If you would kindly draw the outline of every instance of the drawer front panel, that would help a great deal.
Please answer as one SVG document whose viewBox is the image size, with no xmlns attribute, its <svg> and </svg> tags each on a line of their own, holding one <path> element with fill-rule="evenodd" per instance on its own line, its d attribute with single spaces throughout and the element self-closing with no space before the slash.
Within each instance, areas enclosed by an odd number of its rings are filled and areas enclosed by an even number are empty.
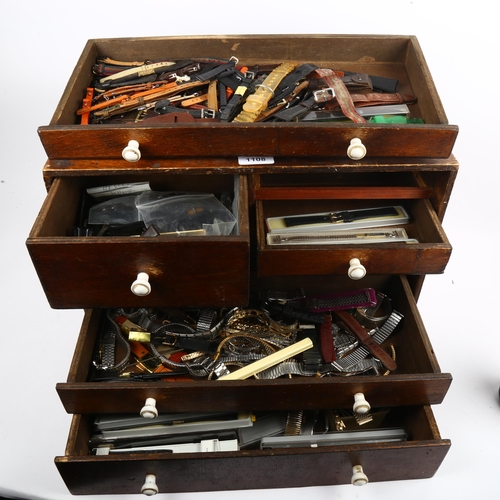
<svg viewBox="0 0 500 500">
<path fill-rule="evenodd" d="M 140 493 L 146 474 L 155 474 L 159 493 L 229 490 L 285 488 L 342 484 L 350 484 L 353 466 L 361 465 L 370 482 L 430 478 L 436 473 L 450 446 L 450 441 L 441 439 L 433 418 L 430 408 L 416 408 L 401 416 L 400 423 L 411 437 L 405 442 L 393 444 L 340 445 L 332 447 L 296 448 L 277 450 L 244 450 L 237 452 L 178 454 L 124 454 L 105 456 L 86 455 L 84 449 L 78 447 L 78 442 L 83 441 L 85 423 L 75 415 L 65 457 L 56 457 L 56 465 L 72 494 L 126 494 Z M 418 424 L 419 430 L 413 433 Z"/>
<path fill-rule="evenodd" d="M 331 125 L 305 124 L 300 126 L 287 124 L 275 124 L 271 127 L 263 124 L 252 124 L 243 126 L 211 123 L 209 127 L 179 124 L 161 127 L 129 127 L 124 130 L 115 127 L 93 126 L 67 126 L 61 127 L 47 126 L 39 127 L 38 132 L 49 159 L 112 159 L 127 163 L 122 158 L 122 151 L 132 139 L 138 142 L 142 160 L 138 164 L 151 159 L 167 157 L 232 157 L 236 162 L 237 156 L 308 157 L 338 157 L 348 160 L 347 151 L 352 139 L 360 138 L 367 150 L 366 160 L 386 157 L 449 158 L 457 132 L 451 127 L 434 127 L 430 130 L 408 125 L 404 127 L 366 125 L 360 130 L 360 125 Z"/>
<path fill-rule="evenodd" d="M 276 187 L 257 187 L 254 196 L 264 198 L 256 201 L 256 210 L 258 249 L 258 273 L 264 276 L 269 275 L 347 274 L 351 259 L 358 258 L 368 274 L 422 274 L 443 273 L 451 255 L 452 249 L 431 201 L 427 196 L 432 197 L 432 188 L 423 186 L 368 186 L 364 184 L 360 186 L 331 185 L 327 186 L 301 186 L 291 185 L 286 192 L 286 186 Z M 321 225 L 320 230 L 310 226 L 305 229 L 285 232 L 280 228 L 270 231 L 267 220 L 276 221 L 289 216 L 325 213 L 381 207 L 400 206 L 408 213 L 409 221 L 393 226 L 369 228 L 379 233 L 389 233 L 396 228 L 404 230 L 409 238 L 416 240 L 411 242 L 387 243 L 370 243 L 370 237 L 360 244 L 358 239 L 353 244 L 348 238 L 344 242 L 322 243 L 322 239 L 334 237 L 344 225 L 340 224 Z M 346 227 L 345 231 L 363 235 L 366 230 Z M 268 238 L 273 238 L 273 234 L 281 238 L 270 245 Z M 408 198 L 388 198 L 398 194 L 405 194 Z M 348 175 L 338 177 L 344 182 Z"/>
<path fill-rule="evenodd" d="M 134 39 L 111 39 L 89 40 L 85 47 L 49 125 L 39 128 L 39 135 L 50 159 L 93 158 L 108 158 L 121 159 L 122 150 L 130 140 L 138 141 L 144 158 L 157 158 L 170 156 L 187 157 L 235 157 L 239 155 L 260 155 L 308 157 L 323 156 L 347 158 L 347 148 L 353 138 L 360 138 L 367 148 L 367 159 L 387 156 L 402 157 L 447 158 L 451 153 L 459 128 L 449 124 L 416 37 L 392 36 L 295 35 L 246 35 L 240 36 L 169 37 Z M 363 124 L 326 122 L 274 123 L 221 123 L 217 122 L 171 123 L 149 125 L 138 123 L 114 125 L 105 120 L 105 124 L 79 125 L 81 119 L 77 114 L 92 78 L 92 68 L 98 57 L 106 55 L 118 60 L 161 59 L 168 57 L 174 59 L 204 59 L 208 53 L 224 59 L 236 57 L 240 66 L 273 65 L 292 60 L 298 64 L 314 63 L 319 67 L 386 77 L 398 81 L 397 93 L 413 95 L 418 100 L 409 106 L 412 117 L 423 118 L 424 124 L 410 125 Z"/>
<path fill-rule="evenodd" d="M 57 384 L 56 388 L 63 405 L 68 413 L 92 413 L 98 410 L 102 413 L 129 412 L 138 415 L 147 398 L 154 398 L 159 412 L 172 411 L 179 412 L 194 411 L 221 406 L 229 410 L 236 410 L 244 406 L 260 411 L 268 409 L 312 409 L 318 406 L 333 406 L 337 408 L 352 408 L 355 393 L 362 392 L 369 403 L 379 406 L 425 404 L 441 404 L 451 384 L 451 376 L 447 374 L 426 374 L 424 375 L 395 375 L 384 377 L 356 377 L 356 380 L 296 380 L 292 383 L 286 380 L 274 381 L 220 382 L 178 383 L 168 382 L 162 385 L 150 383 L 115 383 L 103 388 L 103 383 L 63 383 Z"/>
<path fill-rule="evenodd" d="M 262 455 L 220 457 L 213 454 L 195 459 L 171 459 L 159 460 L 152 456 L 131 460 L 118 459 L 110 460 L 81 460 L 63 457 L 57 459 L 56 464 L 71 493 L 91 495 L 106 494 L 129 494 L 140 493 L 146 474 L 155 474 L 159 492 L 175 493 L 180 492 L 283 488 L 347 484 L 351 481 L 353 467 L 359 459 L 371 482 L 430 478 L 435 474 L 447 453 L 450 444 L 446 441 L 441 442 L 397 447 L 391 446 L 343 451 L 332 450 L 282 456 L 275 453 Z"/>
<path fill-rule="evenodd" d="M 138 413 L 148 397 L 155 398 L 159 411 L 179 411 L 214 410 L 220 408 L 235 410 L 243 408 L 262 409 L 278 409 L 326 407 L 352 408 L 354 394 L 363 391 L 372 406 L 428 404 L 437 404 L 442 401 L 451 383 L 451 375 L 441 371 L 420 316 L 408 282 L 404 277 L 382 277 L 375 281 L 373 279 L 366 284 L 384 292 L 394 300 L 394 308 L 405 316 L 402 325 L 386 342 L 394 345 L 398 369 L 386 376 L 363 375 L 347 377 L 284 377 L 272 380 L 259 380 L 225 381 L 198 379 L 182 381 L 130 382 L 88 382 L 103 312 L 96 310 L 87 312 L 81 330 L 67 382 L 57 384 L 57 390 L 65 408 L 70 413 L 102 413 L 123 412 Z M 323 276 L 325 288 L 320 288 L 320 277 L 309 277 L 311 281 L 290 280 L 290 290 L 303 285 L 307 291 L 313 282 L 319 291 L 332 288 L 331 279 Z M 261 285 L 263 290 L 276 289 L 276 282 L 267 281 Z"/>
<path fill-rule="evenodd" d="M 176 307 L 188 307 L 194 303 L 201 306 L 243 305 L 248 302 L 248 243 L 240 240 L 230 241 L 198 241 L 155 242 L 91 242 L 34 244 L 30 249 L 31 255 L 49 302 L 53 308 L 66 308 L 158 306 L 168 303 Z M 141 298 L 131 292 L 131 286 L 141 272 L 148 274 L 152 292 Z"/>
<path fill-rule="evenodd" d="M 79 201 L 83 188 L 90 185 L 86 178 L 69 177 L 55 179 L 27 241 L 28 249 L 50 304 L 55 308 L 161 306 L 167 303 L 174 307 L 197 305 L 204 306 L 244 305 L 248 302 L 249 262 L 249 234 L 246 178 L 229 176 L 215 177 L 188 176 L 183 178 L 174 175 L 166 178 L 172 188 L 202 192 L 206 189 L 234 190 L 237 232 L 228 236 L 171 236 L 145 237 L 100 236 L 71 236 L 79 208 Z M 149 295 L 139 297 L 130 290 L 139 273 L 147 273 L 151 287 Z M 95 178 L 92 185 L 122 182 L 120 178 Z"/>
</svg>

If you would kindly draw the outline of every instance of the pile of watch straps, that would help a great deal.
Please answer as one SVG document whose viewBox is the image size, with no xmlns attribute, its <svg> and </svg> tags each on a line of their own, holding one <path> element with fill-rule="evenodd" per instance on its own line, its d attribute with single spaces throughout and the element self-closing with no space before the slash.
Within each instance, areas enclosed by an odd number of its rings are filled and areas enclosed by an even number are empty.
<svg viewBox="0 0 500 500">
<path fill-rule="evenodd" d="M 82 124 L 121 122 L 171 122 L 210 121 L 244 123 L 261 122 L 284 122 L 301 121 L 313 111 L 331 112 L 332 120 L 338 112 L 342 118 L 358 123 L 365 123 L 365 118 L 358 112 L 360 108 L 410 104 L 416 102 L 416 97 L 398 92 L 398 80 L 384 76 L 350 72 L 340 69 L 321 68 L 313 63 L 297 63 L 289 60 L 278 64 L 258 64 L 246 65 L 233 56 L 230 60 L 207 58 L 191 58 L 176 60 L 127 62 L 98 58 L 93 68 L 92 81 L 83 97 L 81 107 L 76 112 Z"/>
<path fill-rule="evenodd" d="M 394 309 L 389 296 L 370 288 L 308 296 L 302 289 L 294 292 L 264 292 L 252 307 L 227 309 L 193 308 L 164 308 L 108 309 L 102 319 L 90 380 L 103 381 L 130 380 L 156 380 L 178 378 L 241 380 L 247 378 L 271 379 L 293 375 L 310 377 L 345 376 L 367 373 L 378 375 L 389 374 L 397 369 L 394 347 L 386 342 L 403 320 L 403 315 Z"/>
</svg>

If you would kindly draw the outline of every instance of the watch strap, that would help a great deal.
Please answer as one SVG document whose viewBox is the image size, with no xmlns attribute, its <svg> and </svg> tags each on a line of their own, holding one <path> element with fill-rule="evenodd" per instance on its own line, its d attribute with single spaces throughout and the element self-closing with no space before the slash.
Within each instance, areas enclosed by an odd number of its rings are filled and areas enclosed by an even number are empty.
<svg viewBox="0 0 500 500">
<path fill-rule="evenodd" d="M 337 310 L 350 309 L 360 307 L 367 307 L 374 306 L 377 300 L 375 290 L 370 288 L 356 290 L 337 292 L 312 296 L 308 296 L 304 299 L 298 301 L 302 307 L 317 313 L 323 313 Z"/>
<path fill-rule="evenodd" d="M 292 106 L 287 107 L 279 111 L 273 115 L 273 121 L 291 122 L 299 119 L 310 111 L 313 107 L 317 105 L 314 95 L 312 95 L 305 99 L 304 99 L 297 104 Z"/>
<path fill-rule="evenodd" d="M 286 76 L 284 78 L 275 90 L 274 95 L 269 102 L 269 106 L 273 106 L 285 98 L 293 92 L 297 84 L 311 73 L 319 67 L 311 63 L 301 65 Z"/>
<path fill-rule="evenodd" d="M 106 371 L 110 373 L 120 373 L 128 365 L 131 354 L 131 348 L 129 343 L 123 335 L 119 324 L 115 321 L 110 309 L 108 310 L 106 316 L 100 344 L 100 358 L 98 362 L 94 362 L 96 369 Z M 118 351 L 124 353 L 122 358 L 119 360 L 116 359 L 116 354 Z"/>
<path fill-rule="evenodd" d="M 333 313 L 342 323 L 349 332 L 358 339 L 359 342 L 369 350 L 371 354 L 379 360 L 388 370 L 393 371 L 397 369 L 397 364 L 387 352 L 377 343 L 375 339 L 371 337 L 358 321 L 348 312 L 343 310 L 338 310 Z"/>
<path fill-rule="evenodd" d="M 349 92 L 342 80 L 335 72 L 329 69 L 319 69 L 314 72 L 319 76 L 325 79 L 325 82 L 329 85 L 336 97 L 341 109 L 345 116 L 355 123 L 366 123 L 366 120 L 357 113 Z"/>
<path fill-rule="evenodd" d="M 396 208 L 392 206 L 386 207 L 379 207 L 367 209 L 351 210 L 333 212 L 326 214 L 300 216 L 284 217 L 283 220 L 286 227 L 290 227 L 313 224 L 330 223 L 334 224 L 341 223 L 348 223 L 360 220 L 382 217 L 400 215 Z"/>
<path fill-rule="evenodd" d="M 351 94 L 351 99 L 357 108 L 362 107 L 383 105 L 402 104 L 411 104 L 416 102 L 416 97 L 412 95 L 408 94 L 393 93 L 389 94 L 377 93 L 368 93 L 366 94 Z M 332 109 L 341 106 L 336 97 L 332 96 L 332 99 L 325 104 L 325 109 Z"/>
<path fill-rule="evenodd" d="M 333 333 L 333 329 L 332 318 L 331 314 L 325 314 L 324 320 L 323 324 L 319 326 L 319 344 L 321 356 L 324 363 L 332 363 L 335 359 L 335 349 Z"/>
<path fill-rule="evenodd" d="M 234 120 L 236 122 L 255 122 L 259 115 L 268 105 L 268 103 L 273 96 L 275 91 L 279 84 L 295 67 L 297 63 L 287 62 L 280 65 L 269 74 L 265 79 L 263 83 L 259 85 L 254 93 L 248 96 L 243 106 L 243 111 L 236 116 Z"/>
<path fill-rule="evenodd" d="M 378 92 L 390 93 L 394 93 L 397 91 L 398 83 L 399 83 L 397 79 L 375 75 L 368 75 L 372 85 L 373 89 Z M 348 76 L 353 73 L 345 71 L 345 75 Z"/>
<path fill-rule="evenodd" d="M 347 371 L 362 360 L 366 358 L 370 353 L 370 351 L 362 345 L 360 345 L 353 350 L 352 350 L 346 355 L 334 361 L 334 367 L 340 371 Z M 402 314 L 394 310 L 389 317 L 380 328 L 377 328 L 369 334 L 373 332 L 372 339 L 379 345 L 383 343 L 394 331 L 403 318 Z"/>
<path fill-rule="evenodd" d="M 213 79 L 230 68 L 233 68 L 236 64 L 238 62 L 236 58 L 231 58 L 228 62 L 221 64 L 215 64 L 211 67 L 202 72 L 199 73 L 193 78 L 201 82 L 205 82 Z"/>
</svg>

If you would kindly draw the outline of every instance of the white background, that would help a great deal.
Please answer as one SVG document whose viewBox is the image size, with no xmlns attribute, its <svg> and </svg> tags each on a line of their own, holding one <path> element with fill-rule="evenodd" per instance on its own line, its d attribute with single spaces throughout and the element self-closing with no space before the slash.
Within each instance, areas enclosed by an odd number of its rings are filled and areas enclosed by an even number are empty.
<svg viewBox="0 0 500 500">
<path fill-rule="evenodd" d="M 53 463 L 54 456 L 63 454 L 70 422 L 53 387 L 65 379 L 81 321 L 82 311 L 59 311 L 49 308 L 25 248 L 25 240 L 46 194 L 41 174 L 45 155 L 35 129 L 48 123 L 84 44 L 89 38 L 208 34 L 271 33 L 410 34 L 418 36 L 450 123 L 461 126 L 454 152 L 462 165 L 443 226 L 455 249 L 445 274 L 427 278 L 419 303 L 420 309 L 443 372 L 451 372 L 455 378 L 444 402 L 433 408 L 443 437 L 453 440 L 451 450 L 434 478 L 407 482 L 370 483 L 362 488 L 339 486 L 281 490 L 170 494 L 174 500 L 218 500 L 264 498 L 303 499 L 305 495 L 317 499 L 431 499 L 500 498 L 499 470 L 500 414 L 498 391 L 500 383 L 499 279 L 497 261 L 499 220 L 498 153 L 499 28 L 497 15 L 492 13 L 493 2 L 482 0 L 471 2 L 413 0 L 337 2 L 321 0 L 305 2 L 251 0 L 247 2 L 198 0 L 182 2 L 111 0 L 100 2 L 75 2 L 50 0 L 31 2 L 1 0 L 0 35 L 0 152 L 0 230 L 1 239 L 0 301 L 2 313 L 0 321 L 0 496 L 52 500 L 71 498 Z"/>
</svg>

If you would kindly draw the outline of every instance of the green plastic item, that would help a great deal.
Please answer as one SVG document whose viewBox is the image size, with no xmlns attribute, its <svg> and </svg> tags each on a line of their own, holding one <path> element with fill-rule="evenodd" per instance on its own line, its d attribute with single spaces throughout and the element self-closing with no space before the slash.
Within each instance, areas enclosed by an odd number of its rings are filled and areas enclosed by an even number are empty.
<svg viewBox="0 0 500 500">
<path fill-rule="evenodd" d="M 420 118 L 407 118 L 401 115 L 377 115 L 370 118 L 369 122 L 375 123 L 379 123 L 384 124 L 382 123 L 393 124 L 416 124 L 420 123 L 422 124 L 425 122 Z"/>
</svg>

